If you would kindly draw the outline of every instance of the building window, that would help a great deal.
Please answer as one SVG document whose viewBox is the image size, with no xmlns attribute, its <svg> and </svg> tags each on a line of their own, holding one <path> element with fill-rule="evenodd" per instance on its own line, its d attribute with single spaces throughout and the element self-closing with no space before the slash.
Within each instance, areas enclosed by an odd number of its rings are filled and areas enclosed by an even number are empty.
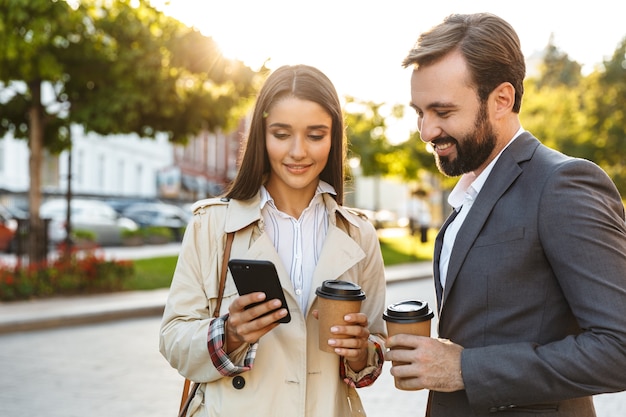
<svg viewBox="0 0 626 417">
<path fill-rule="evenodd" d="M 135 185 L 136 193 L 137 195 L 141 195 L 142 185 L 142 181 L 143 169 L 142 165 L 138 164 L 136 168 L 136 172 Z"/>
<path fill-rule="evenodd" d="M 98 191 L 103 193 L 104 189 L 105 175 L 105 159 L 104 155 L 98 155 L 97 174 Z"/>
<path fill-rule="evenodd" d="M 83 150 L 79 150 L 76 155 L 76 174 L 75 172 L 76 180 L 75 178 L 76 184 L 81 188 L 84 184 L 84 154 Z"/>
<path fill-rule="evenodd" d="M 118 194 L 123 194 L 124 192 L 124 174 L 125 165 L 124 160 L 119 160 L 118 163 L 117 178 L 117 182 L 116 186 Z"/>
</svg>

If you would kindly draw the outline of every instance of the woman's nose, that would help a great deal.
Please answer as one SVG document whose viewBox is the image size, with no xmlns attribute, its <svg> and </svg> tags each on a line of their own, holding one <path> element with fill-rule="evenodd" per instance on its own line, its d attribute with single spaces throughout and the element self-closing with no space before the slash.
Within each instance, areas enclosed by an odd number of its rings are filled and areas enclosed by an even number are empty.
<svg viewBox="0 0 626 417">
<path fill-rule="evenodd" d="M 292 142 L 290 150 L 290 155 L 294 158 L 303 158 L 306 154 L 306 146 L 304 138 L 300 135 L 295 135 Z"/>
</svg>

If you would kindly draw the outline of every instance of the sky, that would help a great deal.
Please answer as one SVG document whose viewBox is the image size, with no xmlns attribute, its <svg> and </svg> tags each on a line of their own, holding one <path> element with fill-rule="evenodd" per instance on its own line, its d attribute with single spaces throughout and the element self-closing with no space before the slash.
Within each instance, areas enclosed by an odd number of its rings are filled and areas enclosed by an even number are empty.
<svg viewBox="0 0 626 417">
<path fill-rule="evenodd" d="M 626 2 L 611 0 L 596 0 L 592 2 L 553 0 L 528 0 L 524 2 L 511 2 L 499 0 L 438 0 L 430 2 L 409 0 L 150 0 L 153 5 L 188 25 L 195 27 L 215 40 L 226 57 L 241 60 L 256 71 L 269 58 L 268 67 L 273 69 L 286 64 L 309 64 L 317 67 L 329 76 L 341 96 L 349 95 L 362 100 L 392 104 L 408 104 L 410 97 L 409 83 L 411 70 L 402 68 L 401 61 L 422 32 L 437 24 L 451 13 L 491 12 L 507 20 L 516 30 L 520 38 L 523 52 L 527 56 L 542 50 L 553 35 L 555 45 L 584 66 L 582 71 L 589 72 L 605 59 L 609 59 L 622 39 L 626 37 Z M 396 126 L 404 129 L 406 121 Z"/>
</svg>

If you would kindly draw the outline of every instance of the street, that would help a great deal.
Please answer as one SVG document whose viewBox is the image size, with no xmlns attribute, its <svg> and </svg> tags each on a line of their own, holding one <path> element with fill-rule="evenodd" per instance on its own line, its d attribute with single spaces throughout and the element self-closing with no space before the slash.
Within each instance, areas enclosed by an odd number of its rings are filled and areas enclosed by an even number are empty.
<svg viewBox="0 0 626 417">
<path fill-rule="evenodd" d="M 36 415 L 48 417 L 110 417 L 114 416 L 155 417 L 172 417 L 178 408 L 183 380 L 158 353 L 158 333 L 160 317 L 118 321 L 74 327 L 65 327 L 49 330 L 0 335 L 0 417 L 18 417 Z M 427 391 L 405 392 L 395 389 L 386 363 L 382 374 L 375 385 L 359 390 L 369 417 L 408 416 L 423 416 Z M 432 281 L 427 279 L 389 283 L 387 297 L 389 303 L 405 299 L 407 294 L 433 303 Z M 597 396 L 595 400 L 599 417 L 623 417 L 626 410 L 626 393 Z"/>
</svg>

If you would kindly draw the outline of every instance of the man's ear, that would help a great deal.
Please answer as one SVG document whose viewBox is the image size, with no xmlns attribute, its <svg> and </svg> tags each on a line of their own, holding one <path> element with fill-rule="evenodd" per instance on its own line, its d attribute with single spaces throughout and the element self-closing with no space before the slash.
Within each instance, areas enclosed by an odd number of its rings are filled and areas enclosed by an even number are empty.
<svg viewBox="0 0 626 417">
<path fill-rule="evenodd" d="M 493 90 L 490 96 L 492 103 L 493 116 L 498 119 L 511 113 L 515 102 L 515 89 L 511 83 L 507 82 L 503 82 Z"/>
</svg>

